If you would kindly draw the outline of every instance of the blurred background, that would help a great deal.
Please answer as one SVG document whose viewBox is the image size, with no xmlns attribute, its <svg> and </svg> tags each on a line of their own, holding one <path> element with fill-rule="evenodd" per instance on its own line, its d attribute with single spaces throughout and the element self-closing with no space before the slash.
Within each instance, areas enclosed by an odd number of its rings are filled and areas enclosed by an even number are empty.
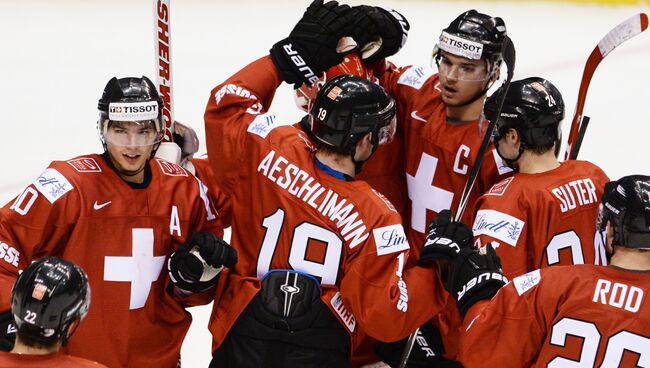
<svg viewBox="0 0 650 368">
<path fill-rule="evenodd" d="M 102 150 L 96 131 L 97 102 L 106 83 L 112 76 L 154 76 L 153 2 L 146 0 L 0 0 L 0 204 L 5 205 L 52 162 Z M 553 82 L 563 94 L 567 107 L 563 133 L 566 140 L 585 61 L 598 42 L 613 27 L 635 14 L 650 11 L 650 1 L 453 1 L 394 0 L 390 1 L 349 1 L 350 5 L 367 4 L 393 7 L 406 16 L 411 25 L 409 40 L 403 50 L 391 60 L 398 65 L 429 65 L 432 48 L 441 30 L 459 14 L 471 8 L 504 19 L 517 50 L 516 79 L 539 75 Z M 275 41 L 286 37 L 310 2 L 294 0 L 262 1 L 172 0 L 171 17 L 173 83 L 176 119 L 195 128 L 201 140 L 200 154 L 205 152 L 203 113 L 212 88 L 244 65 L 266 54 Z M 592 119 L 579 157 L 599 164 L 612 179 L 634 173 L 650 174 L 650 165 L 646 160 L 650 151 L 650 100 L 646 89 L 650 82 L 650 31 L 628 41 L 608 55 L 598 68 L 591 83 L 584 112 Z M 195 319 L 183 349 L 183 366 L 204 368 L 209 363 L 211 338 L 207 328 L 210 306 L 192 309 Z M 270 110 L 290 122 L 298 121 L 301 114 L 294 104 L 290 86 L 282 85 Z"/>
</svg>

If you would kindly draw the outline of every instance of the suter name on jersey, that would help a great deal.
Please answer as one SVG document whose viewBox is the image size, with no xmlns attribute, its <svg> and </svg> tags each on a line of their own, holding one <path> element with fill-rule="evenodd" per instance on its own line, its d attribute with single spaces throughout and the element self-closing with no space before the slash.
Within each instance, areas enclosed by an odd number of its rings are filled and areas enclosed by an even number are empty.
<svg viewBox="0 0 650 368">
<path fill-rule="evenodd" d="M 367 228 L 362 219 L 357 220 L 359 214 L 352 203 L 348 203 L 346 198 L 339 199 L 338 193 L 325 187 L 309 174 L 273 150 L 271 150 L 261 161 L 257 167 L 257 171 L 286 191 L 291 195 L 301 199 L 331 221 L 336 222 L 336 227 L 340 229 L 340 233 L 352 249 L 367 239 L 369 235 Z"/>
<path fill-rule="evenodd" d="M 560 202 L 560 209 L 563 213 L 581 206 L 595 203 L 599 200 L 596 191 L 596 186 L 590 178 L 585 178 L 572 181 L 555 188 L 551 189 L 551 191 Z"/>
</svg>

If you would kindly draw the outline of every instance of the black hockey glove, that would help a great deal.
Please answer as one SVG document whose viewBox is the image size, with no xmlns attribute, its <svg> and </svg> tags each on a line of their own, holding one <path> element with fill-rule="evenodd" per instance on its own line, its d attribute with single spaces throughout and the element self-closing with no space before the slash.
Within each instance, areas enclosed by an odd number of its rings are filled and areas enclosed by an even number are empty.
<svg viewBox="0 0 650 368">
<path fill-rule="evenodd" d="M 305 12 L 288 37 L 274 44 L 270 51 L 274 63 L 285 82 L 299 86 L 304 83 L 310 86 L 319 79 L 321 73 L 331 67 L 340 63 L 343 59 L 342 55 L 337 52 L 337 45 L 342 36 L 349 36 L 354 20 L 350 7 L 346 5 L 340 5 L 335 1 L 329 1 L 325 3 L 321 0 L 314 0 Z"/>
<path fill-rule="evenodd" d="M 11 311 L 7 311 L 0 314 L 0 351 L 11 351 L 14 346 L 16 334 L 15 324 L 13 315 Z"/>
<path fill-rule="evenodd" d="M 168 262 L 168 272 L 173 283 L 180 289 L 196 293 L 204 291 L 215 285 L 218 279 L 218 275 L 224 266 L 230 268 L 236 264 L 237 260 L 237 251 L 222 239 L 211 233 L 207 232 L 198 232 L 191 235 L 189 239 L 183 244 L 179 248 L 170 258 Z"/>
<path fill-rule="evenodd" d="M 427 235 L 421 251 L 419 263 L 423 263 L 440 260 L 453 261 L 462 248 L 466 248 L 471 247 L 473 240 L 473 234 L 471 229 L 462 223 L 453 221 L 451 211 L 449 210 L 443 210 L 432 221 L 429 225 Z"/>
<path fill-rule="evenodd" d="M 453 263 L 449 279 L 448 288 L 451 294 L 457 302 L 457 306 L 463 319 L 470 307 L 478 301 L 485 299 L 489 299 L 497 293 L 499 289 L 507 283 L 507 279 L 503 274 L 500 259 L 489 242 L 485 247 L 486 253 L 482 254 L 471 248 L 466 248 L 462 249 Z"/>
<path fill-rule="evenodd" d="M 408 368 L 426 368 L 431 367 L 454 368 L 462 368 L 461 363 L 442 357 L 444 349 L 440 333 L 436 327 L 430 323 L 424 323 L 420 328 L 406 366 Z M 401 360 L 408 338 L 392 343 L 377 342 L 375 346 L 375 354 L 385 363 L 393 367 L 399 367 Z"/>
<path fill-rule="evenodd" d="M 386 9 L 379 7 L 362 5 L 353 7 L 353 11 L 356 19 L 352 33 L 352 37 L 360 47 L 360 53 L 363 60 L 369 62 L 373 62 L 394 55 L 403 47 L 407 40 L 410 27 L 409 23 L 402 14 L 392 9 Z"/>
</svg>

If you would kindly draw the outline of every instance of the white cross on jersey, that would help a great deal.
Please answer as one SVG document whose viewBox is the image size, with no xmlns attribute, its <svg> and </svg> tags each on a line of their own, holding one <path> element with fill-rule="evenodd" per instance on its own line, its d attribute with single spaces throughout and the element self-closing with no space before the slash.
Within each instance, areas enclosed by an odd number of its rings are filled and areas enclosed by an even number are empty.
<svg viewBox="0 0 650 368">
<path fill-rule="evenodd" d="M 153 256 L 154 241 L 153 236 L 153 229 L 147 228 L 136 228 L 132 230 L 132 257 L 108 256 L 105 257 L 104 268 L 104 280 L 108 281 L 131 282 L 130 297 L 130 309 L 135 309 L 142 308 L 145 304 L 151 288 L 151 284 L 157 280 L 164 264 L 166 256 Z"/>
<path fill-rule="evenodd" d="M 454 193 L 432 185 L 433 180 L 439 159 L 423 152 L 415 177 L 407 174 L 407 179 L 408 195 L 411 201 L 412 206 L 411 217 L 411 225 L 413 229 L 424 234 L 426 227 L 426 214 L 427 208 L 438 213 L 445 209 L 450 209 Z"/>
</svg>

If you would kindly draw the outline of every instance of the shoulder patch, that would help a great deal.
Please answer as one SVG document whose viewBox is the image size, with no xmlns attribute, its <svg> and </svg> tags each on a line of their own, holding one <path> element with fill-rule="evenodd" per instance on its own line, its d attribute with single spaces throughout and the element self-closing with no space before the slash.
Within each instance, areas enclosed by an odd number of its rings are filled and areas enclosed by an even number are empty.
<svg viewBox="0 0 650 368">
<path fill-rule="evenodd" d="M 94 158 L 88 157 L 82 157 L 66 161 L 70 165 L 78 172 L 102 172 L 101 167 Z"/>
<path fill-rule="evenodd" d="M 434 74 L 434 72 L 431 68 L 419 66 L 420 67 L 412 66 L 405 71 L 399 78 L 397 83 L 399 84 L 406 85 L 419 90 L 428 79 L 428 78 Z"/>
<path fill-rule="evenodd" d="M 66 193 L 74 188 L 72 185 L 60 172 L 53 168 L 47 168 L 33 183 L 37 190 L 43 194 L 47 198 L 50 203 L 54 203 L 58 199 Z"/>
<path fill-rule="evenodd" d="M 280 126 L 288 125 L 286 123 L 280 122 L 276 115 L 270 114 L 264 114 L 258 116 L 250 123 L 248 127 L 247 132 L 257 135 L 264 139 L 274 129 Z"/>
<path fill-rule="evenodd" d="M 515 217 L 499 211 L 488 209 L 478 210 L 473 227 L 474 236 L 485 235 L 498 239 L 514 247 L 515 247 L 525 225 L 525 222 Z"/>
<path fill-rule="evenodd" d="M 539 283 L 541 279 L 541 274 L 539 269 L 536 270 L 517 277 L 512 281 L 517 292 L 520 296 L 533 287 Z"/>
<path fill-rule="evenodd" d="M 513 171 L 514 170 L 509 167 L 508 167 L 505 161 L 499 155 L 496 149 L 492 149 L 492 153 L 494 157 L 496 165 L 499 175 L 503 175 L 509 173 Z"/>
<path fill-rule="evenodd" d="M 373 229 L 373 234 L 377 250 L 379 256 L 409 249 L 409 245 L 403 228 L 401 224 L 396 224 Z"/>
<path fill-rule="evenodd" d="M 164 175 L 173 176 L 183 176 L 188 177 L 188 172 L 184 168 L 180 166 L 158 158 L 155 159 Z"/>
<path fill-rule="evenodd" d="M 492 188 L 485 194 L 488 195 L 492 195 L 499 196 L 503 195 L 510 184 L 514 179 L 514 175 L 503 180 L 492 186 Z"/>
</svg>

